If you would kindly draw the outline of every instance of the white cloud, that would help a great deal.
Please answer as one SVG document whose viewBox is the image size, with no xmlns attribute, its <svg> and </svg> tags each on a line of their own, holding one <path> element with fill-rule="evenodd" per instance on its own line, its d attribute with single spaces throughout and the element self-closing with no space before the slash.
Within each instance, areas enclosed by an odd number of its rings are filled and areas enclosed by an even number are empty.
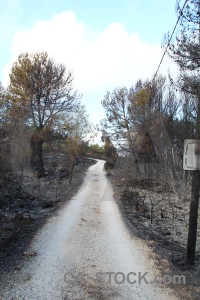
<svg viewBox="0 0 200 300">
<path fill-rule="evenodd" d="M 122 23 L 117 23 L 109 24 L 107 28 L 101 32 L 96 32 L 91 29 L 86 27 L 84 23 L 78 21 L 74 12 L 69 11 L 53 16 L 51 20 L 37 22 L 33 28 L 26 28 L 15 35 L 12 49 L 13 57 L 9 64 L 4 68 L 4 78 L 3 83 L 8 82 L 8 74 L 13 63 L 16 59 L 19 53 L 27 51 L 33 52 L 42 50 L 47 52 L 54 57 L 55 61 L 64 63 L 66 67 L 73 71 L 76 86 L 84 95 L 87 109 L 90 103 L 89 113 L 95 110 L 94 115 L 100 110 L 100 102 L 107 90 L 112 91 L 115 87 L 125 85 L 128 87 L 136 82 L 140 78 L 144 79 L 151 78 L 159 63 L 162 53 L 160 47 L 160 43 L 151 45 L 141 41 L 137 33 L 129 34 Z M 169 60 L 165 59 L 162 67 L 166 74 L 169 63 Z M 88 96 L 93 94 L 93 99 Z"/>
</svg>

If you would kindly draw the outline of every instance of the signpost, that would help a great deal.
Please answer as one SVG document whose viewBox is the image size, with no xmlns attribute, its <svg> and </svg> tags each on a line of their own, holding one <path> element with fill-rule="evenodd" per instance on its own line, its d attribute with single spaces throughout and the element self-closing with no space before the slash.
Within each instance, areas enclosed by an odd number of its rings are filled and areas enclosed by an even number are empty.
<svg viewBox="0 0 200 300">
<path fill-rule="evenodd" d="M 189 139 L 185 139 L 187 140 L 184 140 L 184 146 L 183 165 L 183 169 L 185 170 L 196 171 L 200 171 L 200 140 Z"/>
<path fill-rule="evenodd" d="M 193 172 L 192 181 L 192 190 L 190 206 L 189 227 L 188 233 L 187 250 L 187 255 L 186 259 L 187 261 L 190 265 L 194 265 L 195 259 L 195 252 L 197 236 L 197 231 L 198 209 L 199 202 L 200 180 L 200 140 L 190 139 L 186 139 L 184 142 L 183 168 L 185 170 L 189 170 Z M 199 106 L 200 104 L 200 98 L 199 100 Z"/>
</svg>

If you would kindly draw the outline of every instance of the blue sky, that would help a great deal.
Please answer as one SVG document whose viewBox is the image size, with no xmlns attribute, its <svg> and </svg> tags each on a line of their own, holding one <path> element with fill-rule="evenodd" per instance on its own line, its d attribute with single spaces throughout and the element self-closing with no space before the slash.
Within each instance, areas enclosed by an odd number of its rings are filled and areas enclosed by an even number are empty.
<svg viewBox="0 0 200 300">
<path fill-rule="evenodd" d="M 100 103 L 107 91 L 112 91 L 115 87 L 124 86 L 130 87 L 139 78 L 146 79 L 151 77 L 155 71 L 162 55 L 161 42 L 165 31 L 172 31 L 177 18 L 175 11 L 176 0 L 99 0 L 0 0 L 0 24 L 1 28 L 0 37 L 1 42 L 0 53 L 0 81 L 7 85 L 9 71 L 18 54 L 24 51 L 31 51 L 46 50 L 56 61 L 64 63 L 74 74 L 74 83 L 83 95 L 82 101 L 85 105 L 93 122 L 98 122 L 103 116 L 103 111 Z M 167 57 L 162 66 L 162 70 L 165 74 L 169 67 L 173 72 L 173 67 Z"/>
</svg>

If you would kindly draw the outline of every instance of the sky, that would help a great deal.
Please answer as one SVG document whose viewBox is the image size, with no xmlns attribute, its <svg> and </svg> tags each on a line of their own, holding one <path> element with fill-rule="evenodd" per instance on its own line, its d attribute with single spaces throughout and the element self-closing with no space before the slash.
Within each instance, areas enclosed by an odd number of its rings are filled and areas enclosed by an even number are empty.
<svg viewBox="0 0 200 300">
<path fill-rule="evenodd" d="M 140 79 L 151 79 L 157 68 L 163 53 L 161 46 L 164 34 L 174 28 L 177 18 L 175 10 L 176 0 L 48 0 L 0 0 L 0 24 L 1 28 L 0 35 L 0 80 L 5 88 L 9 81 L 9 73 L 13 63 L 21 52 L 47 51 L 56 63 L 63 63 L 68 70 L 73 72 L 75 88 L 82 94 L 82 102 L 86 107 L 92 122 L 96 123 L 105 116 L 101 103 L 107 91 L 111 92 L 116 88 L 124 86 L 128 88 L 133 85 Z M 161 73 L 175 72 L 175 67 L 166 55 L 161 67 Z"/>
</svg>

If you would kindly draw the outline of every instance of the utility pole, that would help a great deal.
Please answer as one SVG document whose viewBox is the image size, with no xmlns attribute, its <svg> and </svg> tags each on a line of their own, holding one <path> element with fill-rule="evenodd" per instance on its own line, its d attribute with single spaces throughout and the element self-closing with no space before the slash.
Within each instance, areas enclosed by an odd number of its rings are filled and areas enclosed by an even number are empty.
<svg viewBox="0 0 200 300">
<path fill-rule="evenodd" d="M 199 201 L 200 183 L 200 171 L 195 170 L 197 171 L 193 171 L 192 182 L 192 190 L 190 206 L 189 227 L 188 233 L 187 250 L 187 254 L 186 259 L 188 264 L 193 265 L 194 265 L 195 259 L 195 253 L 197 237 L 198 214 Z M 198 83 L 198 104 L 197 117 L 195 135 L 195 139 L 200 140 L 200 83 Z M 199 51 L 198 55 L 200 60 L 200 0 L 198 3 L 198 7 L 199 27 L 198 26 L 199 33 Z M 198 149 L 197 154 L 198 155 L 200 155 L 200 149 Z M 200 77 L 199 80 L 200 82 Z"/>
</svg>

